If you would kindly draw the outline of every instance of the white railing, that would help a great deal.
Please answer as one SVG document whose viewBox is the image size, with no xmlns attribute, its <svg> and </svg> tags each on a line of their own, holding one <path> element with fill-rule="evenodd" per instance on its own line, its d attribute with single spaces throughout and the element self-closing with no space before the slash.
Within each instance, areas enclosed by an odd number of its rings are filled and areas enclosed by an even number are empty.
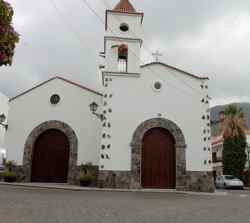
<svg viewBox="0 0 250 223">
<path fill-rule="evenodd" d="M 121 72 L 127 72 L 127 60 L 125 59 L 119 59 L 118 62 L 118 71 Z"/>
</svg>

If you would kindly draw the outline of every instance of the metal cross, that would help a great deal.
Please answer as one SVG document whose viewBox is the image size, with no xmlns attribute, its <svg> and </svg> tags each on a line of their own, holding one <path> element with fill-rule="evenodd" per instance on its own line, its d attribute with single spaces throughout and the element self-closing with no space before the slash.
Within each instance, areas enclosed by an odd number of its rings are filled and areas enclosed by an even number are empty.
<svg viewBox="0 0 250 223">
<path fill-rule="evenodd" d="M 151 56 L 155 57 L 155 61 L 158 62 L 159 62 L 159 57 L 164 55 L 160 53 L 159 50 L 156 50 L 156 52 L 151 54 L 153 55 Z"/>
</svg>

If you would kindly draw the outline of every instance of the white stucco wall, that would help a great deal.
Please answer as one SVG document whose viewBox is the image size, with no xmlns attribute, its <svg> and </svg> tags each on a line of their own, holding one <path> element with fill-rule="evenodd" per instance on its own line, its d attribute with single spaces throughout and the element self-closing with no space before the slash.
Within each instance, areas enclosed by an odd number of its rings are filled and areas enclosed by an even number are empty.
<svg viewBox="0 0 250 223">
<path fill-rule="evenodd" d="M 106 74 L 105 77 L 108 77 L 108 85 L 105 91 L 107 106 L 103 108 L 108 111 L 111 107 L 112 113 L 107 112 L 107 122 L 111 123 L 111 128 L 104 128 L 103 133 L 110 134 L 111 138 L 103 140 L 103 145 L 111 144 L 111 149 L 104 151 L 108 155 L 110 159 L 101 159 L 101 164 L 104 170 L 117 170 L 126 171 L 131 169 L 131 149 L 130 145 L 134 131 L 143 122 L 149 119 L 157 118 L 160 113 L 161 117 L 172 121 L 177 124 L 184 134 L 187 146 L 186 150 L 187 170 L 192 171 L 212 171 L 212 164 L 208 164 L 212 159 L 212 154 L 208 150 L 204 151 L 204 147 L 211 147 L 210 139 L 204 142 L 204 137 L 210 137 L 210 127 L 206 126 L 211 121 L 206 119 L 209 114 L 209 104 L 202 103 L 203 97 L 207 101 L 208 90 L 205 88 L 201 89 L 201 84 L 207 82 L 207 81 L 194 78 L 173 69 L 160 65 L 152 65 L 149 67 L 141 68 L 141 75 L 137 77 L 130 77 L 117 74 L 117 76 Z M 158 92 L 153 89 L 154 82 L 158 80 L 162 82 L 162 90 Z M 203 133 L 204 129 L 209 130 L 209 133 Z M 207 116 L 205 120 L 201 119 L 203 115 Z M 203 164 L 206 159 L 207 164 Z M 112 96 L 110 99 L 110 93 Z"/>
<path fill-rule="evenodd" d="M 142 34 L 142 15 L 138 14 L 127 14 L 115 12 L 113 11 L 114 12 L 109 11 L 107 14 L 107 27 L 106 36 L 113 36 L 125 38 L 141 38 Z M 123 32 L 120 30 L 120 26 L 122 23 L 126 23 L 129 27 L 129 29 L 127 32 Z"/>
<path fill-rule="evenodd" d="M 5 114 L 6 118 L 8 117 L 8 99 L 4 94 L 0 93 L 0 115 L 3 114 Z M 4 143 L 5 129 L 4 127 L 0 125 L 0 148 L 3 147 Z"/>
<path fill-rule="evenodd" d="M 46 121 L 55 120 L 64 122 L 70 126 L 75 132 L 78 138 L 78 165 L 82 163 L 91 162 L 94 164 L 98 164 L 99 158 L 99 152 L 101 128 L 101 122 L 90 112 L 89 105 L 94 101 L 101 105 L 101 96 L 73 85 L 60 79 L 55 79 L 39 87 L 22 96 L 21 96 L 10 102 L 9 121 L 9 128 L 6 135 L 6 141 L 7 155 L 9 160 L 15 160 L 18 164 L 22 164 L 24 146 L 27 138 L 34 128 Z M 61 98 L 59 105 L 51 105 L 50 98 L 54 94 L 58 94 Z"/>
<path fill-rule="evenodd" d="M 111 46 L 124 44 L 128 45 L 129 50 L 128 53 L 128 73 L 140 73 L 139 66 L 141 61 L 140 58 L 140 51 L 142 35 L 142 25 L 141 23 L 142 19 L 142 15 L 138 14 L 128 14 L 113 12 L 107 12 L 107 25 L 108 27 L 105 34 L 105 40 L 106 62 L 106 70 L 113 72 L 118 72 L 118 48 L 113 48 Z M 120 29 L 120 24 L 125 23 L 129 26 L 129 30 L 126 32 L 122 32 Z"/>
<path fill-rule="evenodd" d="M 108 71 L 114 72 L 118 72 L 118 47 L 112 48 L 112 46 L 117 45 L 125 44 L 127 45 L 129 49 L 128 54 L 128 72 L 131 73 L 138 73 L 140 72 L 139 68 L 140 62 L 139 56 L 140 58 L 140 54 L 134 52 L 140 52 L 140 42 L 137 40 L 124 41 L 120 41 L 115 39 L 108 39 L 106 44 L 108 51 L 107 49 L 106 58 L 106 67 Z"/>
<path fill-rule="evenodd" d="M 140 67 L 140 62 L 141 45 L 142 32 L 141 15 L 128 14 L 122 13 L 108 12 L 107 17 L 107 25 L 112 29 L 112 33 L 108 28 L 105 35 L 106 66 L 104 72 L 104 88 L 104 111 L 107 117 L 106 124 L 103 128 L 103 134 L 110 136 L 102 139 L 102 146 L 106 147 L 101 152 L 100 166 L 102 170 L 110 170 L 127 171 L 131 170 L 131 149 L 130 145 L 134 131 L 140 124 L 149 119 L 161 117 L 169 120 L 175 123 L 182 131 L 185 137 L 187 146 L 186 150 L 187 170 L 192 171 L 212 171 L 212 156 L 211 145 L 210 136 L 211 132 L 210 127 L 210 118 L 208 88 L 201 88 L 202 84 L 207 85 L 207 80 L 195 78 L 188 75 L 184 72 L 158 64 L 154 64 L 146 67 Z M 112 47 L 112 45 L 127 44 L 129 53 L 128 58 L 128 73 L 119 73 L 117 69 L 117 49 Z M 155 81 L 160 81 L 163 86 L 162 91 L 154 91 L 153 86 Z M 120 24 L 124 22 L 129 25 L 129 32 L 122 32 L 119 30 Z M 205 120 L 201 119 L 205 115 Z M 205 102 L 201 102 L 204 98 Z"/>
</svg>

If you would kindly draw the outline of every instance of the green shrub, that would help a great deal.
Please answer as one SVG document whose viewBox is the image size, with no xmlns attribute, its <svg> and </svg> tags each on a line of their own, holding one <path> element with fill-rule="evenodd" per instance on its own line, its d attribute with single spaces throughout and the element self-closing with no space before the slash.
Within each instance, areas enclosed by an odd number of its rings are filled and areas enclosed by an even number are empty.
<svg viewBox="0 0 250 223">
<path fill-rule="evenodd" d="M 80 177 L 80 185 L 83 186 L 90 186 L 93 182 L 95 179 L 95 177 L 93 175 L 89 174 L 81 174 Z"/>
<path fill-rule="evenodd" d="M 80 172 L 83 173 L 87 174 L 92 173 L 94 172 L 95 168 L 91 162 L 89 162 L 85 164 L 81 164 L 80 168 Z"/>
<path fill-rule="evenodd" d="M 5 166 L 8 171 L 13 172 L 15 170 L 16 166 L 17 166 L 15 161 L 6 161 Z"/>
<path fill-rule="evenodd" d="M 17 179 L 16 169 L 17 165 L 16 165 L 15 161 L 6 161 L 5 166 L 6 169 L 3 175 L 3 178 L 5 182 L 15 182 Z"/>
<path fill-rule="evenodd" d="M 92 184 L 92 183 L 96 181 L 96 169 L 94 165 L 90 162 L 89 163 L 83 164 L 81 164 L 80 169 L 80 185 L 83 186 L 88 186 Z"/>
<path fill-rule="evenodd" d="M 3 175 L 5 183 L 6 182 L 15 182 L 17 178 L 17 176 L 15 172 L 13 171 L 7 171 L 9 170 L 5 171 Z"/>
</svg>

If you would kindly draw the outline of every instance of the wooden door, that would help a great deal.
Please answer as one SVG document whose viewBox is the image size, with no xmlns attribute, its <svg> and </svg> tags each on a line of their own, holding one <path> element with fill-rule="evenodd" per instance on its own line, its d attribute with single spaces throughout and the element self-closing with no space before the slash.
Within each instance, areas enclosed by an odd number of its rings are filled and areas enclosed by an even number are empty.
<svg viewBox="0 0 250 223">
<path fill-rule="evenodd" d="M 40 135 L 36 141 L 34 148 L 33 155 L 32 167 L 31 180 L 33 182 L 45 182 L 66 183 L 67 181 L 68 172 L 69 154 L 69 143 L 68 139 L 65 134 L 58 130 L 52 129 L 46 131 Z"/>
<path fill-rule="evenodd" d="M 147 132 L 144 136 L 142 146 L 142 187 L 147 188 L 173 189 L 176 185 L 176 159 L 175 144 L 173 136 L 166 130 L 162 128 L 153 128 Z"/>
</svg>

